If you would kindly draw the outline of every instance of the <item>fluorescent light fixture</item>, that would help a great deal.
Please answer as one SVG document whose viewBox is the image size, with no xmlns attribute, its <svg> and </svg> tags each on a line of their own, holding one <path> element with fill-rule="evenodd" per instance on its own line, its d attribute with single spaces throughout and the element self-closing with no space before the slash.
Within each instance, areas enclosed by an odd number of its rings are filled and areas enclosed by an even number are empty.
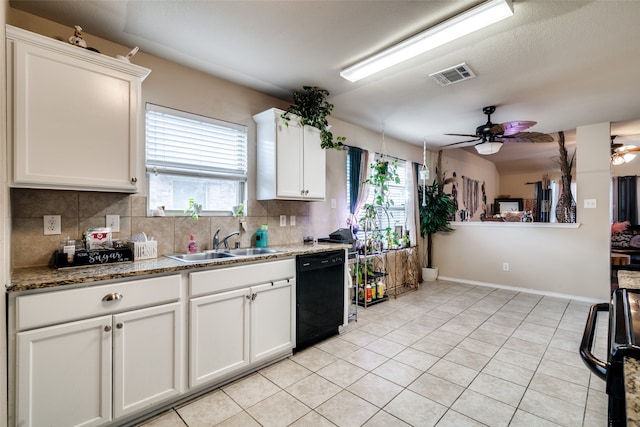
<svg viewBox="0 0 640 427">
<path fill-rule="evenodd" d="M 474 147 L 480 155 L 488 155 L 497 153 L 499 151 L 503 144 L 502 142 L 486 142 L 475 145 Z"/>
<path fill-rule="evenodd" d="M 355 82 L 397 64 L 456 39 L 500 21 L 513 15 L 513 8 L 511 0 L 489 0 L 458 15 L 407 39 L 389 48 L 359 62 L 341 71 L 340 75 L 345 79 Z"/>
</svg>

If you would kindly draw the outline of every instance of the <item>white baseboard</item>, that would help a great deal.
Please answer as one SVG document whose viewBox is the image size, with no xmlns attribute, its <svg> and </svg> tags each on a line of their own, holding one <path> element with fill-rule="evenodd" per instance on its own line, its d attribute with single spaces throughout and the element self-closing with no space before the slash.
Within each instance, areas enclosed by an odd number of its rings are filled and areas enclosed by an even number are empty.
<svg viewBox="0 0 640 427">
<path fill-rule="evenodd" d="M 443 280 L 479 286 L 489 287 L 534 294 L 558 298 L 575 300 L 592 304 L 604 302 L 604 301 L 596 299 L 573 295 L 559 293 L 528 288 L 524 288 L 497 284 L 477 281 L 444 276 L 439 276 L 437 280 Z"/>
</svg>

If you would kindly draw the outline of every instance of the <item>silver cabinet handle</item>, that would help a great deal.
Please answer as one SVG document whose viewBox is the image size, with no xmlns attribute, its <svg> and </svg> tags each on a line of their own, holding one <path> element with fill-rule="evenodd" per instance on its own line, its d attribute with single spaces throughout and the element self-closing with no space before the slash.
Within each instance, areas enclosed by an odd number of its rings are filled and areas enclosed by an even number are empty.
<svg viewBox="0 0 640 427">
<path fill-rule="evenodd" d="M 112 329 L 113 328 L 109 325 L 108 325 L 104 327 L 104 331 L 106 332 L 110 332 Z"/>
<path fill-rule="evenodd" d="M 255 294 L 254 292 L 251 297 L 252 302 L 253 301 L 253 299 L 254 301 L 257 296 L 256 292 Z"/>
<path fill-rule="evenodd" d="M 123 298 L 123 295 L 120 293 L 112 293 L 105 295 L 102 299 L 102 301 L 112 301 L 119 300 Z"/>
<path fill-rule="evenodd" d="M 131 183 L 137 183 L 137 177 L 132 177 L 131 179 Z"/>
<path fill-rule="evenodd" d="M 246 299 L 251 300 L 252 299 L 250 295 L 246 295 L 246 297 L 245 295 Z"/>
<path fill-rule="evenodd" d="M 116 324 L 116 328 L 118 329 L 122 329 L 123 327 L 123 323 L 120 323 L 120 322 Z"/>
</svg>

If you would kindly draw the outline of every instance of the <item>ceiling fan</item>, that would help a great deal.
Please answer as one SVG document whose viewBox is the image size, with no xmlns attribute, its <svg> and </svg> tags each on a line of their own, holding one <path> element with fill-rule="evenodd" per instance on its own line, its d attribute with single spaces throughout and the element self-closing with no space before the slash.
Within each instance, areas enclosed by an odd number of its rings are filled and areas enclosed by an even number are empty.
<svg viewBox="0 0 640 427">
<path fill-rule="evenodd" d="M 546 142 L 553 142 L 554 138 L 547 134 L 536 132 L 523 132 L 534 125 L 538 122 L 532 121 L 514 121 L 497 124 L 491 123 L 491 114 L 495 113 L 496 106 L 488 106 L 483 108 L 482 112 L 488 116 L 487 123 L 476 127 L 476 134 L 446 134 L 446 135 L 470 137 L 474 139 L 467 140 L 446 145 L 444 147 L 453 146 L 473 142 L 477 142 L 474 146 L 479 154 L 486 155 L 497 153 L 505 142 L 539 143 Z"/>
<path fill-rule="evenodd" d="M 618 166 L 631 161 L 636 157 L 636 152 L 640 152 L 640 147 L 633 145 L 626 145 L 625 142 L 640 142 L 640 135 L 631 135 L 625 136 L 611 135 L 611 161 L 613 165 Z M 615 143 L 614 140 L 620 141 Z"/>
</svg>

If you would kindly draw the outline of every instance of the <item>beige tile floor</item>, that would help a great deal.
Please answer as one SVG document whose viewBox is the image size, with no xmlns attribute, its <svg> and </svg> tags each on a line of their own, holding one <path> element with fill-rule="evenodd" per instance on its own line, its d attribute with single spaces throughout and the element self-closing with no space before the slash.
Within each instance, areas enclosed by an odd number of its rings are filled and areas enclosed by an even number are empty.
<svg viewBox="0 0 640 427">
<path fill-rule="evenodd" d="M 583 302 L 486 287 L 440 281 L 422 284 L 419 290 L 358 311 L 358 322 L 351 321 L 343 333 L 186 404 L 172 409 L 146 423 L 143 427 L 259 426 L 369 426 L 514 426 L 605 426 L 607 405 L 604 382 L 590 373 L 579 358 L 578 349 L 589 306 Z M 606 324 L 601 322 L 598 336 L 606 336 Z M 606 340 L 599 339 L 598 352 L 606 348 Z"/>
</svg>

